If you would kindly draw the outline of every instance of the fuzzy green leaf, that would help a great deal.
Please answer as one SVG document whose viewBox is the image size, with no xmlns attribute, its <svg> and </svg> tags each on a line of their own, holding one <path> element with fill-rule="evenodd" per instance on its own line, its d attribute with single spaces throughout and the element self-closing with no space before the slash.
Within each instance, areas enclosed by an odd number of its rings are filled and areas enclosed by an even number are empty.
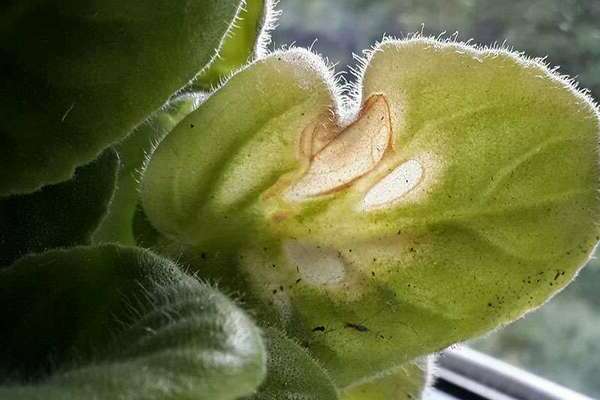
<svg viewBox="0 0 600 400">
<path fill-rule="evenodd" d="M 275 13 L 273 9 L 274 5 L 272 0 L 247 0 L 238 14 L 233 27 L 226 37 L 219 51 L 219 55 L 194 81 L 192 88 L 208 91 L 220 85 L 222 81 L 232 73 L 251 60 L 254 55 L 260 56 L 270 39 L 268 32 L 274 22 Z"/>
<path fill-rule="evenodd" d="M 134 215 L 139 202 L 138 197 L 138 185 L 139 175 L 146 157 L 151 153 L 153 149 L 174 126 L 183 118 L 198 107 L 204 96 L 197 93 L 190 93 L 178 97 L 172 100 L 141 125 L 122 142 L 115 146 L 121 163 L 115 194 L 109 208 L 108 213 L 94 234 L 93 239 L 94 243 L 111 242 L 117 242 L 121 244 L 132 245 L 136 244 L 132 230 Z"/>
<path fill-rule="evenodd" d="M 162 249 L 184 257 L 201 272 L 237 289 L 247 287 L 264 318 L 281 325 L 288 334 L 305 343 L 341 387 L 510 322 L 537 307 L 570 282 L 598 242 L 600 217 L 598 156 L 599 114 L 591 100 L 541 63 L 504 50 L 480 49 L 458 43 L 416 38 L 382 43 L 369 59 L 361 81 L 361 108 L 347 125 L 328 120 L 326 110 L 337 111 L 324 64 L 296 50 L 269 56 L 237 74 L 163 141 L 152 158 L 143 181 L 143 205 L 151 223 L 173 244 Z"/>
<path fill-rule="evenodd" d="M 73 178 L 66 182 L 43 187 L 39 192 L 23 195 L 15 195 L 0 199 L 0 266 L 9 266 L 18 258 L 29 253 L 41 252 L 50 248 L 89 244 L 92 234 L 105 215 L 114 191 L 119 161 L 116 153 L 111 149 L 105 151 L 98 159 L 87 165 L 78 168 Z"/>
<path fill-rule="evenodd" d="M 260 333 L 249 317 L 218 291 L 182 272 L 171 262 L 140 249 L 107 245 L 99 247 L 81 247 L 24 257 L 9 268 L 0 272 L 0 301 L 4 318 L 0 324 L 0 342 L 4 345 L 0 360 L 0 373 L 3 382 L 0 388 L 0 398 L 19 400 L 98 399 L 158 400 L 165 399 L 233 400 L 254 392 L 263 379 L 266 361 Z"/>
<path fill-rule="evenodd" d="M 227 245 L 237 239 L 244 240 L 247 232 L 238 230 L 239 220 L 225 221 L 225 215 L 213 215 L 214 206 L 226 206 L 231 214 L 243 208 L 276 182 L 282 174 L 297 169 L 300 163 L 296 158 L 298 137 L 294 134 L 328 113 L 332 104 L 331 91 L 324 76 L 329 72 L 318 57 L 304 50 L 276 53 L 253 64 L 235 76 L 222 88 L 208 98 L 200 108 L 181 121 L 157 148 L 144 174 L 142 195 L 145 211 L 153 224 L 164 234 L 175 237 L 186 243 L 194 243 L 205 234 L 204 226 L 212 226 L 214 241 Z"/>
<path fill-rule="evenodd" d="M 90 162 L 107 146 L 122 139 L 149 115 L 160 107 L 176 91 L 188 83 L 213 57 L 238 10 L 240 0 L 201 0 L 189 2 L 174 2 L 169 0 L 125 2 L 113 1 L 40 1 L 26 0 L 9 5 L 0 18 L 0 57 L 3 61 L 0 89 L 0 158 L 3 164 L 0 174 L 0 195 L 33 192 L 45 184 L 52 184 L 69 179 L 77 166 Z"/>
<path fill-rule="evenodd" d="M 306 350 L 274 328 L 268 328 L 265 332 L 265 337 L 268 354 L 267 371 L 267 377 L 256 394 L 248 398 L 248 400 L 334 400 L 338 399 L 337 391 L 332 381 L 321 367 L 314 361 Z"/>
</svg>

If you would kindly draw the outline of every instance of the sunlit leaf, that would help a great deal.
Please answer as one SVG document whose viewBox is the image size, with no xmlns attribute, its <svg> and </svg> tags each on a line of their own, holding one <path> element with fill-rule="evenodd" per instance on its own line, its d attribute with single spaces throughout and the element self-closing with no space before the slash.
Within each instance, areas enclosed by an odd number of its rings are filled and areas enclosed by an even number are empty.
<svg viewBox="0 0 600 400">
<path fill-rule="evenodd" d="M 0 342 L 4 345 L 0 360 L 0 398 L 17 400 L 112 399 L 151 400 L 167 399 L 234 400 L 254 392 L 263 379 L 266 363 L 262 339 L 257 328 L 245 313 L 219 292 L 179 270 L 174 263 L 139 249 L 106 245 L 99 247 L 79 247 L 68 250 L 57 250 L 21 259 L 7 269 L 0 271 L 0 303 L 4 317 L 0 323 Z"/>
<path fill-rule="evenodd" d="M 340 123 L 329 119 L 336 103 L 325 66 L 315 57 L 298 57 L 299 51 L 273 54 L 237 74 L 163 141 L 153 156 L 143 182 L 143 205 L 150 221 L 172 245 L 162 245 L 162 251 L 183 257 L 201 272 L 239 290 L 245 288 L 263 318 L 278 324 L 290 335 L 305 344 L 342 387 L 512 321 L 540 305 L 571 281 L 599 239 L 598 111 L 590 99 L 538 61 L 499 49 L 481 49 L 458 43 L 419 38 L 383 42 L 368 60 L 361 81 L 361 109 L 350 117 L 346 111 Z"/>
<path fill-rule="evenodd" d="M 152 223 L 164 234 L 174 236 L 186 243 L 195 243 L 205 231 L 204 226 L 210 226 L 216 240 L 226 246 L 238 238 L 244 240 L 247 232 L 238 230 L 239 220 L 224 221 L 224 215 L 215 216 L 213 204 L 226 207 L 243 219 L 236 210 L 242 210 L 276 182 L 282 174 L 297 169 L 303 160 L 296 160 L 298 135 L 307 126 L 319 119 L 327 121 L 332 103 L 330 88 L 324 76 L 329 72 L 318 57 L 304 50 L 276 53 L 252 65 L 232 78 L 227 85 L 207 99 L 200 108 L 184 119 L 159 145 L 144 175 L 142 197 L 145 209 Z"/>
<path fill-rule="evenodd" d="M 75 175 L 70 181 L 44 187 L 39 191 L 31 194 L 10 196 L 0 199 L 0 266 L 9 266 L 19 257 L 32 252 L 40 252 L 50 248 L 86 244 L 90 242 L 92 234 L 105 215 L 113 194 L 119 162 L 117 155 L 113 150 L 106 150 L 97 160 L 76 170 Z"/>
</svg>

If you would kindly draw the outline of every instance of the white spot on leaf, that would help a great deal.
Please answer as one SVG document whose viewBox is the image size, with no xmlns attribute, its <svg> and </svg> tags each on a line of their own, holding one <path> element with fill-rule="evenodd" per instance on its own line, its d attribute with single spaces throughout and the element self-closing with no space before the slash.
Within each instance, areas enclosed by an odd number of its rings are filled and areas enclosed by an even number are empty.
<svg viewBox="0 0 600 400">
<path fill-rule="evenodd" d="M 398 200 L 417 186 L 421 181 L 423 177 L 423 168 L 420 162 L 416 160 L 409 160 L 398 166 L 389 174 L 382 179 L 369 190 L 366 194 L 363 201 L 363 209 L 368 210 L 382 207 L 390 204 Z"/>
<path fill-rule="evenodd" d="M 310 285 L 320 286 L 321 285 L 335 285 L 341 283 L 345 277 L 346 273 L 345 264 L 337 251 L 330 249 L 325 249 L 315 245 L 302 243 L 297 241 L 289 241 L 284 244 L 284 251 L 290 263 L 296 267 L 302 281 Z"/>
</svg>

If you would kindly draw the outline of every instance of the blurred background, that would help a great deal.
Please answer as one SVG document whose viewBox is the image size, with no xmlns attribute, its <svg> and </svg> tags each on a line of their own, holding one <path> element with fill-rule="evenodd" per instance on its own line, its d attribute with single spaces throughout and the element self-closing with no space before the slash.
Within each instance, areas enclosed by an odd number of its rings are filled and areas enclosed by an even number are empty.
<svg viewBox="0 0 600 400">
<path fill-rule="evenodd" d="M 583 87 L 588 88 L 596 99 L 600 99 L 600 0 L 308 0 L 281 0 L 278 8 L 283 11 L 278 29 L 273 32 L 273 43 L 275 47 L 293 43 L 314 49 L 336 64 L 336 71 L 345 71 L 346 79 L 353 80 L 348 68 L 354 64 L 353 53 L 359 55 L 386 34 L 400 38 L 417 31 L 427 34 L 450 36 L 457 32 L 460 40 L 474 39 L 474 43 L 491 45 L 504 43 L 531 56 L 545 57 L 552 66 L 560 66 L 560 72 L 576 78 Z M 600 398 L 600 261 L 594 258 L 572 285 L 559 294 L 544 307 L 501 331 L 471 342 L 471 346 L 593 397 Z"/>
</svg>

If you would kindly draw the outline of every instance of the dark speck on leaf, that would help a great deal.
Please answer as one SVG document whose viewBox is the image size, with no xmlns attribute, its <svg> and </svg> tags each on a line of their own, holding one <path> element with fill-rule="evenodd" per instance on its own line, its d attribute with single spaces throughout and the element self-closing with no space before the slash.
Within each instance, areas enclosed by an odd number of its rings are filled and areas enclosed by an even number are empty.
<svg viewBox="0 0 600 400">
<path fill-rule="evenodd" d="M 204 252 L 201 253 L 201 258 L 204 260 L 208 259 L 207 258 L 207 254 Z"/>
<path fill-rule="evenodd" d="M 557 272 L 554 278 L 555 281 L 559 278 L 561 274 L 560 275 L 560 271 L 557 271 Z"/>
<path fill-rule="evenodd" d="M 325 331 L 325 327 L 323 326 L 318 326 L 314 328 L 311 330 L 314 332 L 323 332 Z"/>
<path fill-rule="evenodd" d="M 356 330 L 360 332 L 367 332 L 370 330 L 365 326 L 360 324 L 350 323 L 346 323 L 345 326 L 347 328 L 351 328 Z"/>
<path fill-rule="evenodd" d="M 300 278 L 298 278 L 295 282 L 296 284 L 300 283 L 302 279 Z"/>
<path fill-rule="evenodd" d="M 194 124 L 190 124 L 190 128 L 194 128 Z"/>
</svg>

